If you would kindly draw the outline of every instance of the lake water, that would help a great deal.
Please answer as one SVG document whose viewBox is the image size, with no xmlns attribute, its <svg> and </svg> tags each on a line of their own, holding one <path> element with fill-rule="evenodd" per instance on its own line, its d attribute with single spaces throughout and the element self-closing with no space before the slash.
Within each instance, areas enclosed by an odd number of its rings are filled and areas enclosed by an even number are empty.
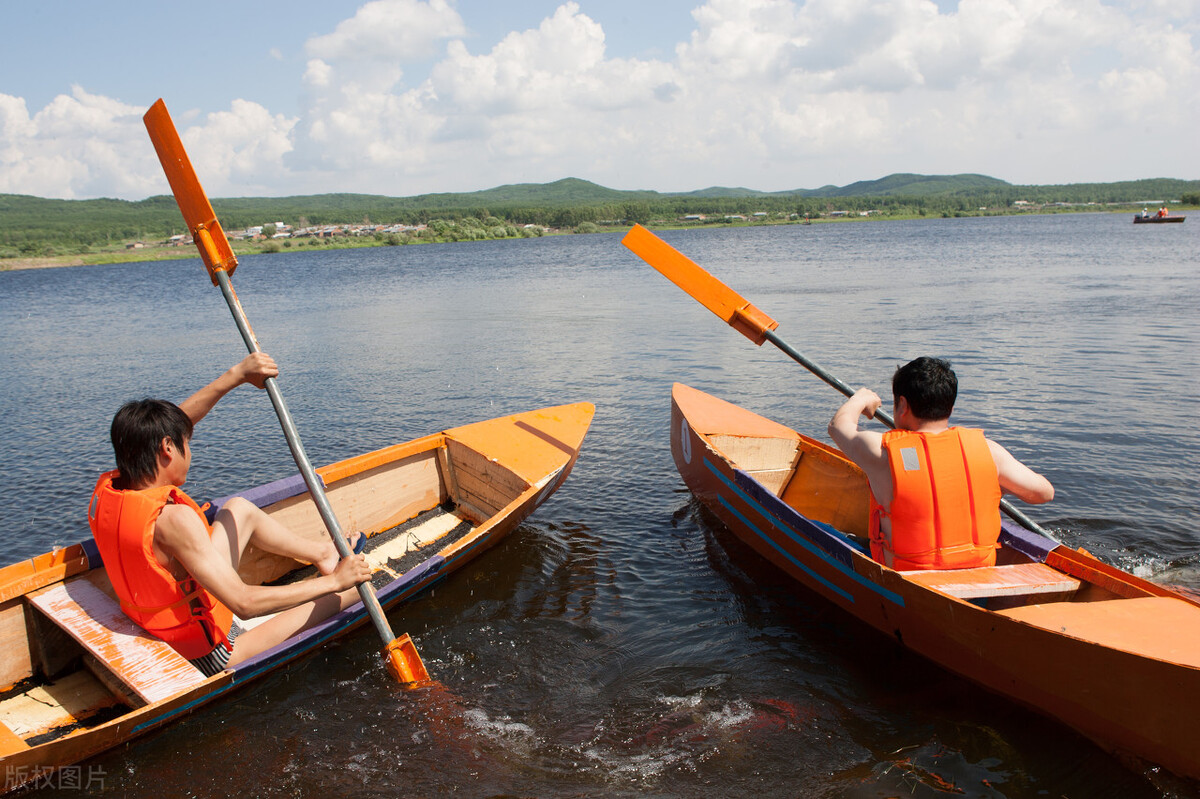
<svg viewBox="0 0 1200 799">
<path fill-rule="evenodd" d="M 933 667 L 795 586 L 741 545 L 690 498 L 669 453 L 669 393 L 674 380 L 688 383 L 819 437 L 842 397 L 768 344 L 757 349 L 620 246 L 618 234 L 582 236 L 246 257 L 232 280 L 263 345 L 282 365 L 280 383 L 314 463 L 324 463 L 463 423 L 565 402 L 593 401 L 597 414 L 575 471 L 559 492 L 503 544 L 390 618 L 397 632 L 410 631 L 445 693 L 401 692 L 383 674 L 374 633 L 367 629 L 218 705 L 90 764 L 108 796 L 278 796 L 933 796 L 950 784 L 967 796 L 1189 796 L 1198 789 L 1128 768 L 1069 731 Z M 1056 484 L 1056 500 L 1026 512 L 1070 544 L 1151 579 L 1200 589 L 1200 438 L 1196 416 L 1200 361 L 1200 224 L 1133 227 L 1127 213 L 838 224 L 667 232 L 665 238 L 777 318 L 781 337 L 848 383 L 886 390 L 894 367 L 921 353 L 948 357 L 961 379 L 955 421 L 983 428 Z M 120 402 L 149 394 L 180 401 L 245 353 L 226 307 L 198 261 L 0 272 L 0 474 L 0 561 L 13 562 L 86 537 L 86 503 L 97 474 L 111 465 L 107 426 Z M 266 394 L 244 387 L 229 395 L 197 429 L 189 492 L 204 499 L 295 472 Z"/>
</svg>

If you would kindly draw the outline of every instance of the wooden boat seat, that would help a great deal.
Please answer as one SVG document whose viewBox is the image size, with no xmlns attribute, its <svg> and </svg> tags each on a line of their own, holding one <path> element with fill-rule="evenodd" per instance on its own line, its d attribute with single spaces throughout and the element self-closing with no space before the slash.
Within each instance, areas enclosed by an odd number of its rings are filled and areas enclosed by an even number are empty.
<svg viewBox="0 0 1200 799">
<path fill-rule="evenodd" d="M 956 570 L 925 570 L 900 572 L 908 581 L 963 599 L 1041 595 L 1069 596 L 1080 587 L 1081 582 L 1042 563 L 1035 562 Z"/>
<path fill-rule="evenodd" d="M 86 578 L 75 578 L 27 595 L 30 603 L 66 632 L 144 702 L 151 703 L 162 700 L 202 683 L 206 679 L 202 672 L 181 656 L 169 645 L 145 632 L 122 611 L 118 603 Z"/>
</svg>

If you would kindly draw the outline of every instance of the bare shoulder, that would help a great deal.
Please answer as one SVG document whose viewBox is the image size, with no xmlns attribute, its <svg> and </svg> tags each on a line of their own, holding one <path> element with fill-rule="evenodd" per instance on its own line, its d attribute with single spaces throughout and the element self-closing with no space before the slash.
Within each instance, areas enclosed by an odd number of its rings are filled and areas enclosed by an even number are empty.
<svg viewBox="0 0 1200 799">
<path fill-rule="evenodd" d="M 1003 457 L 1011 458 L 1011 455 L 1004 447 L 993 440 L 985 436 L 985 440 L 994 458 L 998 461 Z"/>
<path fill-rule="evenodd" d="M 209 537 L 206 529 L 194 511 L 185 506 L 176 504 L 167 504 L 162 510 L 155 525 L 155 536 L 158 541 L 169 546 L 187 542 L 191 540 L 206 542 Z"/>
<path fill-rule="evenodd" d="M 1002 471 L 1007 467 L 1014 465 L 1019 465 L 1024 466 L 1006 448 L 993 440 L 985 436 L 985 440 L 987 444 L 998 469 Z"/>
<path fill-rule="evenodd" d="M 865 474 L 872 492 L 878 501 L 886 507 L 890 507 L 893 491 L 892 480 L 887 456 L 884 451 L 883 435 L 875 431 L 867 431 L 859 430 L 844 443 L 837 442 L 843 451 Z"/>
<path fill-rule="evenodd" d="M 886 462 L 883 443 L 884 439 L 883 434 L 872 430 L 859 430 L 847 440 L 847 444 L 854 452 L 854 459 L 873 460 L 882 463 Z"/>
</svg>

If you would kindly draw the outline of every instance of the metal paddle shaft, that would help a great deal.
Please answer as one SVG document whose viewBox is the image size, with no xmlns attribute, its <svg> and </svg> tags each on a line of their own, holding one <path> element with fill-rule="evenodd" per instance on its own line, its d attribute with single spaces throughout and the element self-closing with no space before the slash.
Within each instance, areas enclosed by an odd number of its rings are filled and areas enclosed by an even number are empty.
<svg viewBox="0 0 1200 799">
<path fill-rule="evenodd" d="M 766 330 L 763 336 L 781 350 L 824 381 L 848 397 L 852 396 L 855 392 L 851 387 L 793 348 L 772 330 Z M 1000 509 L 1025 528 L 1051 539 L 1058 543 L 1062 543 L 1047 531 L 1005 499 L 1001 498 L 999 505 Z M 896 425 L 891 416 L 881 409 L 877 409 L 873 416 L 890 429 L 895 429 Z"/>
<path fill-rule="evenodd" d="M 145 114 L 144 121 L 182 214 L 213 282 L 220 287 L 250 353 L 262 352 L 228 278 L 237 267 L 237 260 L 194 170 L 164 103 L 160 98 Z M 276 380 L 267 378 L 265 385 L 293 455 L 321 517 L 341 558 L 349 557 L 351 552 L 325 494 L 323 485 L 305 454 L 293 420 L 286 407 Z M 406 634 L 398 638 L 394 636 L 370 583 L 365 581 L 357 586 L 364 604 L 385 645 L 385 662 L 390 673 L 401 683 L 428 682 L 429 676 L 411 638 Z"/>
<path fill-rule="evenodd" d="M 849 398 L 855 390 L 789 345 L 775 332 L 779 323 L 724 283 L 643 226 L 635 225 L 622 240 L 624 245 L 729 325 L 759 346 L 767 339 L 811 372 Z M 1006 500 L 1000 499 L 1000 509 L 1027 529 L 1060 543 L 1057 539 Z M 891 429 L 896 427 L 890 415 L 879 409 L 874 416 Z"/>
<path fill-rule="evenodd" d="M 266 378 L 265 386 L 288 443 L 290 450 L 308 488 L 310 494 L 341 558 L 350 557 L 351 551 L 336 516 L 329 503 L 321 480 L 313 468 L 305 452 L 293 419 L 284 400 L 276 378 Z M 238 329 L 250 353 L 262 352 L 225 270 L 217 270 L 214 275 L 233 316 Z M 378 601 L 370 581 L 357 585 L 359 593 L 372 620 L 386 643 L 393 641 L 395 637 Z"/>
</svg>

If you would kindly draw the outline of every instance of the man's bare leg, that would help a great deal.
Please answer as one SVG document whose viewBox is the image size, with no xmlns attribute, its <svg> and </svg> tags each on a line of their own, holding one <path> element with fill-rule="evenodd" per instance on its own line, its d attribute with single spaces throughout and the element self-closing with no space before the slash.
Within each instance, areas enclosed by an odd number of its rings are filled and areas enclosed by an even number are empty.
<svg viewBox="0 0 1200 799">
<path fill-rule="evenodd" d="M 240 497 L 234 497 L 222 507 L 213 523 L 213 543 L 218 552 L 237 570 L 246 545 L 252 541 L 260 550 L 314 564 L 322 574 L 332 574 L 341 557 L 330 540 L 316 541 L 297 535 L 272 518 L 252 503 Z M 353 542 L 353 534 L 348 537 L 348 542 Z"/>
<path fill-rule="evenodd" d="M 336 594 L 331 594 L 279 613 L 258 625 L 241 633 L 235 640 L 228 665 L 231 667 L 275 646 L 294 635 L 319 623 L 359 601 L 360 597 L 357 588 L 350 588 Z"/>
</svg>

